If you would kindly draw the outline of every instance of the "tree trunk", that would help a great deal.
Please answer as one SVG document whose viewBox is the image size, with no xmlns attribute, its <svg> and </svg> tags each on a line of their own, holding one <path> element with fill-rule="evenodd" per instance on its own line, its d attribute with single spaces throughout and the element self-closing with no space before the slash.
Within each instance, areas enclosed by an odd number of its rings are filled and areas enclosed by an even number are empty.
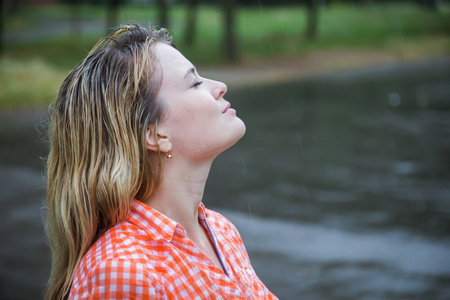
<svg viewBox="0 0 450 300">
<path fill-rule="evenodd" d="M 80 38 L 82 34 L 81 19 L 81 15 L 80 11 L 79 6 L 76 0 L 72 0 L 71 2 L 70 0 L 70 34 L 73 39 L 78 39 Z"/>
<path fill-rule="evenodd" d="M 169 27 L 168 12 L 168 5 L 166 0 L 157 0 L 157 2 L 159 13 L 159 24 L 157 24 L 161 27 L 167 28 Z"/>
<path fill-rule="evenodd" d="M 10 5 L 10 11 L 8 13 L 14 14 L 18 12 L 19 8 L 20 8 L 22 3 L 21 4 L 22 0 L 13 0 L 9 2 L 11 3 L 11 7 Z M 2 1 L 3 3 L 6 1 Z"/>
<path fill-rule="evenodd" d="M 424 8 L 430 10 L 428 11 L 436 12 L 438 9 L 438 1 L 436 0 L 421 0 L 421 3 Z"/>
<path fill-rule="evenodd" d="M 191 47 L 193 44 L 195 39 L 196 33 L 197 14 L 198 4 L 199 0 L 188 0 L 187 3 L 187 12 L 185 28 L 185 39 L 184 41 L 187 46 Z"/>
<path fill-rule="evenodd" d="M 223 6 L 225 29 L 224 41 L 225 57 L 228 62 L 234 63 L 238 61 L 237 45 L 237 41 L 235 29 L 234 18 L 235 14 L 234 13 L 234 0 L 223 0 Z"/>
<path fill-rule="evenodd" d="M 307 14 L 307 18 L 306 37 L 310 40 L 315 40 L 317 37 L 317 32 L 318 14 L 319 0 L 307 0 L 306 2 Z"/>
<path fill-rule="evenodd" d="M 118 13 L 120 2 L 120 0 L 109 0 L 107 4 L 107 18 L 106 31 L 108 35 L 112 30 L 118 26 Z"/>
<path fill-rule="evenodd" d="M 0 56 L 3 52 L 4 48 L 3 38 L 4 32 L 4 20 L 3 18 L 4 14 L 3 9 L 4 5 L 4 1 L 2 0 L 0 0 Z"/>
</svg>

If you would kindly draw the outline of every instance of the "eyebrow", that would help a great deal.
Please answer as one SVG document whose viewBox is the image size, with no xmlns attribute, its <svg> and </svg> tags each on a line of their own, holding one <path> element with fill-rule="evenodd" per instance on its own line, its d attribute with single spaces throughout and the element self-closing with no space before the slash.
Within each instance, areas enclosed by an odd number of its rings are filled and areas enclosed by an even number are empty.
<svg viewBox="0 0 450 300">
<path fill-rule="evenodd" d="M 193 75 L 195 73 L 196 69 L 197 68 L 193 67 L 189 69 L 186 74 L 185 73 L 184 79 L 189 75 L 192 73 Z"/>
</svg>

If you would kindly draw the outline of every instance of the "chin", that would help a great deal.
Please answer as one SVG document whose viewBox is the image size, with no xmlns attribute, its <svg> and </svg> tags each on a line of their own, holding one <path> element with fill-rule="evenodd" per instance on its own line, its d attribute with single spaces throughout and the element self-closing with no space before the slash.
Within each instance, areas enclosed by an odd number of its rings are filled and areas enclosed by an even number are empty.
<svg viewBox="0 0 450 300">
<path fill-rule="evenodd" d="M 229 132 L 227 129 L 227 135 L 223 137 L 222 141 L 217 143 L 215 149 L 210 152 L 209 151 L 203 152 L 203 156 L 205 153 L 207 157 L 217 157 L 221 153 L 228 149 L 238 142 L 244 135 L 246 131 L 246 127 L 244 123 L 239 118 L 239 122 L 236 122 L 233 127 L 229 129 Z M 198 150 L 197 153 L 199 153 Z"/>
<path fill-rule="evenodd" d="M 241 139 L 244 135 L 246 131 L 246 127 L 244 122 L 243 121 L 239 119 L 240 123 L 237 127 L 236 129 L 234 138 L 230 144 L 227 148 L 231 147 L 232 146 Z"/>
<path fill-rule="evenodd" d="M 239 139 L 243 137 L 246 131 L 246 127 L 244 122 L 240 119 L 236 117 L 237 121 L 236 123 L 237 123 L 234 129 L 236 135 L 236 139 L 233 144 L 239 140 Z"/>
<path fill-rule="evenodd" d="M 239 139 L 243 137 L 246 131 L 246 128 L 245 123 L 242 122 L 242 127 L 241 131 L 242 131 L 240 136 Z"/>
</svg>

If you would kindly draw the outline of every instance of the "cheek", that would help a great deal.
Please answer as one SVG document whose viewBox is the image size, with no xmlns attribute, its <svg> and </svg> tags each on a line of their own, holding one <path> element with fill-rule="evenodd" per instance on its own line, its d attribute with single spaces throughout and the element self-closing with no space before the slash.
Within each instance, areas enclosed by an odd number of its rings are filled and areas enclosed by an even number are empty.
<svg viewBox="0 0 450 300">
<path fill-rule="evenodd" d="M 187 126 L 195 125 L 198 121 L 201 116 L 201 115 L 198 110 L 194 107 L 176 107 L 171 113 L 171 123 L 172 121 L 174 127 L 181 130 L 186 129 Z"/>
<path fill-rule="evenodd" d="M 189 122 L 191 124 L 200 123 L 204 123 L 211 120 L 216 119 L 218 115 L 217 110 L 218 112 L 217 104 L 205 101 L 194 101 L 192 104 L 186 105 L 181 106 L 176 109 L 176 120 L 181 123 L 185 122 Z"/>
<path fill-rule="evenodd" d="M 184 135 L 201 134 L 206 134 L 209 128 L 213 127 L 215 120 L 219 117 L 217 113 L 217 109 L 214 105 L 203 103 L 195 103 L 191 105 L 180 105 L 170 110 L 169 117 L 167 121 L 171 123 L 172 132 L 176 132 L 176 135 L 182 139 Z"/>
</svg>

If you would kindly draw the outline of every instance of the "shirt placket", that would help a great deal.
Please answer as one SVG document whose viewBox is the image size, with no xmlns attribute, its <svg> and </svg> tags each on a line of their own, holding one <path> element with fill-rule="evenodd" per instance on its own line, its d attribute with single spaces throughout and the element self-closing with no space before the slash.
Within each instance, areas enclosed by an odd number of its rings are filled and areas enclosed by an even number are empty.
<svg viewBox="0 0 450 300">
<path fill-rule="evenodd" d="M 207 227 L 215 244 L 215 248 L 218 253 L 220 259 L 223 267 L 226 271 L 226 275 L 222 272 L 219 273 L 226 276 L 221 280 L 226 280 L 229 285 L 230 290 L 226 292 L 229 293 L 235 297 L 240 296 L 244 296 L 246 287 L 242 291 L 240 287 L 241 286 L 238 282 L 238 278 L 236 278 L 232 268 L 226 256 L 223 254 L 221 245 L 218 238 L 214 231 L 213 227 L 208 226 L 206 219 L 204 219 L 204 223 Z M 229 255 L 233 255 L 233 253 L 229 253 Z"/>
<path fill-rule="evenodd" d="M 237 282 L 233 278 L 235 277 L 228 276 L 205 254 L 192 243 L 187 237 L 184 229 L 180 226 L 175 229 L 175 233 L 172 242 L 178 249 L 187 249 L 191 252 L 196 253 L 196 259 L 200 264 L 206 267 L 200 267 L 200 271 L 206 273 L 208 278 L 213 281 L 220 290 L 228 297 L 232 295 L 234 299 L 238 299 L 242 294 L 238 286 Z M 218 247 L 219 254 L 223 257 L 220 247 Z M 227 261 L 225 264 L 229 270 L 231 269 Z M 191 263 L 197 265 L 198 263 L 191 259 Z M 186 257 L 191 257 L 189 253 Z"/>
</svg>

